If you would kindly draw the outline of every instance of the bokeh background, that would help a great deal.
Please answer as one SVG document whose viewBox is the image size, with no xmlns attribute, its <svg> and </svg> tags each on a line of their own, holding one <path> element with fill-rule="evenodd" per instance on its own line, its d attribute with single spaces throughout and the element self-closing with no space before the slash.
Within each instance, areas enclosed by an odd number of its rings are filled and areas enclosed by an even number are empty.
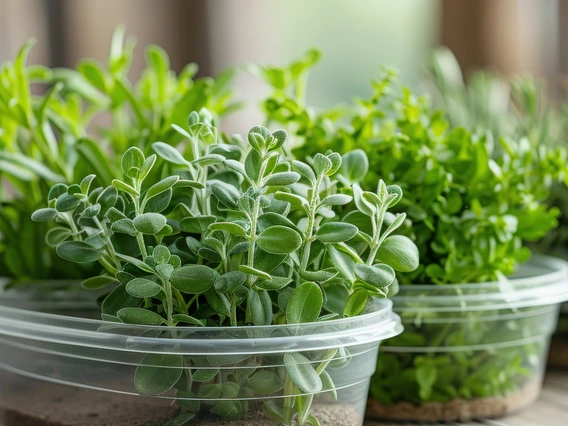
<svg viewBox="0 0 568 426">
<path fill-rule="evenodd" d="M 73 67 L 81 57 L 92 57 L 102 62 L 107 58 L 111 34 L 117 25 L 125 25 L 128 33 L 139 41 L 131 74 L 134 79 L 143 66 L 143 46 L 152 43 L 159 44 L 169 52 L 174 70 L 179 70 L 190 61 L 200 63 L 200 75 L 215 75 L 227 66 L 249 62 L 285 64 L 311 47 L 319 47 L 325 56 L 313 74 L 308 95 L 310 104 L 324 106 L 364 94 L 369 90 L 368 82 L 377 72 L 380 65 L 391 65 L 398 69 L 404 83 L 414 87 L 421 83 L 432 47 L 445 45 L 452 49 L 466 73 L 482 66 L 504 75 L 531 74 L 546 80 L 553 99 L 561 88 L 561 77 L 568 68 L 568 1 L 562 0 L 190 0 L 0 0 L 0 62 L 13 57 L 26 39 L 36 36 L 38 43 L 31 54 L 30 63 Z M 254 99 L 262 96 L 262 83 L 242 74 L 238 83 L 241 98 Z M 250 107 L 230 118 L 234 127 L 246 127 L 256 119 Z"/>
</svg>

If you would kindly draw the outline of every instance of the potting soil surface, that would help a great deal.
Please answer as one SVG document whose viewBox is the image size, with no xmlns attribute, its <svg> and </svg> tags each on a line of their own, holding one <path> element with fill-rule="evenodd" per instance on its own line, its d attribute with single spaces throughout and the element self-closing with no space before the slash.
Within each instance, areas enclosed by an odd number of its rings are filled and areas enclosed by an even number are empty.
<svg viewBox="0 0 568 426">
<path fill-rule="evenodd" d="M 407 422 L 380 420 L 373 419 L 369 415 L 364 426 L 443 426 L 547 426 L 564 426 L 568 424 L 567 417 L 568 419 L 568 370 L 553 369 L 548 372 L 546 376 L 543 389 L 537 401 L 532 406 L 528 403 L 521 407 L 517 407 L 518 410 L 503 417 L 495 415 L 493 419 L 483 419 L 472 421 L 457 422 L 453 421 L 447 422 L 432 422 L 427 420 Z"/>
<path fill-rule="evenodd" d="M 177 415 L 179 408 L 168 405 L 166 400 L 163 405 L 148 404 L 144 399 L 130 396 L 46 383 L 42 383 L 32 389 L 15 384 L 0 396 L 0 426 L 163 426 Z M 360 426 L 361 422 L 360 414 L 351 406 L 343 404 L 315 404 L 311 413 L 319 420 L 320 426 Z M 279 426 L 278 423 L 268 420 L 259 411 L 252 413 L 242 420 L 234 421 L 222 421 L 217 418 L 190 421 L 190 425 L 201 426 Z"/>
</svg>

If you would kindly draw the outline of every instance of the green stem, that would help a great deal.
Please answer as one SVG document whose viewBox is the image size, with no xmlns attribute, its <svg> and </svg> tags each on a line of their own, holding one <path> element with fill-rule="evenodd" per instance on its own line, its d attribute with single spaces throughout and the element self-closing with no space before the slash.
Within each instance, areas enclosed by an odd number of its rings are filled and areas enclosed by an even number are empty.
<svg viewBox="0 0 568 426">
<path fill-rule="evenodd" d="M 170 283 L 168 279 L 163 279 L 162 281 L 163 283 L 166 296 L 166 310 L 167 316 L 168 326 L 173 326 L 173 322 L 172 318 L 173 314 L 173 299 L 172 288 Z"/>
<path fill-rule="evenodd" d="M 324 361 L 317 366 L 316 371 L 319 376 L 320 375 L 322 374 L 329 364 L 331 362 L 338 351 L 337 347 L 336 349 L 331 349 L 327 351 L 324 357 Z"/>
<path fill-rule="evenodd" d="M 188 313 L 188 307 L 185 302 L 183 296 L 179 290 L 173 287 L 171 287 L 172 291 L 173 294 L 180 305 L 181 309 L 182 309 L 182 313 Z"/>
<path fill-rule="evenodd" d="M 231 307 L 230 320 L 230 325 L 233 326 L 238 326 L 237 322 L 236 305 L 235 295 L 231 293 L 230 298 Z"/>
<path fill-rule="evenodd" d="M 319 201 L 319 188 L 323 177 L 319 177 L 314 185 L 312 189 L 312 195 L 310 201 L 309 212 L 308 217 L 308 221 L 304 235 L 304 239 L 305 243 L 302 249 L 301 259 L 300 266 L 300 271 L 305 271 L 308 265 L 313 237 L 313 232 L 315 224 L 316 207 Z"/>
<path fill-rule="evenodd" d="M 292 416 L 292 412 L 294 400 L 294 385 L 289 375 L 286 373 L 284 389 L 283 417 L 285 422 L 290 424 Z"/>
<path fill-rule="evenodd" d="M 144 259 L 148 256 L 144 240 L 143 234 L 141 233 L 137 233 L 136 237 L 142 256 L 143 260 Z"/>
<path fill-rule="evenodd" d="M 377 212 L 376 223 L 374 227 L 374 234 L 373 239 L 370 245 L 370 251 L 369 256 L 367 260 L 367 265 L 371 265 L 373 264 L 377 254 L 382 242 L 381 235 L 382 224 L 383 224 L 386 211 L 385 205 L 382 205 Z"/>
</svg>

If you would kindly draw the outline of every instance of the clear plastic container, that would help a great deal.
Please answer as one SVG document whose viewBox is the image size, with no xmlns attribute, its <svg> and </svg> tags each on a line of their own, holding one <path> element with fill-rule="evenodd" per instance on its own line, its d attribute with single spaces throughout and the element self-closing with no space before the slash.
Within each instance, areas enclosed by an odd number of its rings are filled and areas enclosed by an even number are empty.
<svg viewBox="0 0 568 426">
<path fill-rule="evenodd" d="M 556 332 L 552 337 L 551 345 L 548 365 L 555 368 L 568 368 L 568 304 L 564 303 L 560 308 L 559 324 Z"/>
<path fill-rule="evenodd" d="M 378 300 L 372 312 L 353 318 L 296 325 L 220 328 L 198 327 L 173 328 L 117 324 L 90 319 L 98 311 L 85 309 L 87 305 L 96 307 L 91 297 L 55 289 L 50 297 L 8 293 L 0 294 L 0 423 L 4 426 L 114 425 L 119 426 L 177 426 L 193 416 L 190 425 L 223 425 L 260 425 L 301 424 L 310 425 L 310 415 L 317 419 L 321 426 L 362 426 L 370 378 L 375 369 L 379 343 L 401 332 L 400 318 L 393 312 L 390 300 Z M 304 386 L 319 390 L 306 392 L 290 378 L 290 360 L 285 367 L 284 357 L 293 357 L 297 375 L 313 382 Z M 77 316 L 77 306 L 81 306 L 81 317 Z M 140 392 L 153 394 L 141 397 Z M 176 381 L 175 389 L 168 384 Z M 173 421 L 183 411 L 182 417 Z"/>
<path fill-rule="evenodd" d="M 535 257 L 512 278 L 499 282 L 452 285 L 420 285 L 402 286 L 398 295 L 394 299 L 394 310 L 401 316 L 405 331 L 382 346 L 377 371 L 371 382 L 371 396 L 368 406 L 368 416 L 372 418 L 413 421 L 452 421 L 500 417 L 530 405 L 539 395 L 551 337 L 556 328 L 560 303 L 568 299 L 568 263 L 548 257 Z"/>
</svg>

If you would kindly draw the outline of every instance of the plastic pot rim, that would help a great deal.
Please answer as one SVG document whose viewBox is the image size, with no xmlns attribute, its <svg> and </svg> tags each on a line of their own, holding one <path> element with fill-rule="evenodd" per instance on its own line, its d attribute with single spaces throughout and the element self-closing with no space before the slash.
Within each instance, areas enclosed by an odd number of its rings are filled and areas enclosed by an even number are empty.
<svg viewBox="0 0 568 426">
<path fill-rule="evenodd" d="M 439 312 L 460 312 L 526 308 L 559 304 L 568 300 L 568 262 L 560 259 L 548 256 L 535 255 L 530 261 L 520 267 L 518 272 L 510 278 L 499 281 L 459 284 L 423 284 L 401 285 L 399 293 L 393 297 L 394 311 L 400 313 Z"/>
</svg>

